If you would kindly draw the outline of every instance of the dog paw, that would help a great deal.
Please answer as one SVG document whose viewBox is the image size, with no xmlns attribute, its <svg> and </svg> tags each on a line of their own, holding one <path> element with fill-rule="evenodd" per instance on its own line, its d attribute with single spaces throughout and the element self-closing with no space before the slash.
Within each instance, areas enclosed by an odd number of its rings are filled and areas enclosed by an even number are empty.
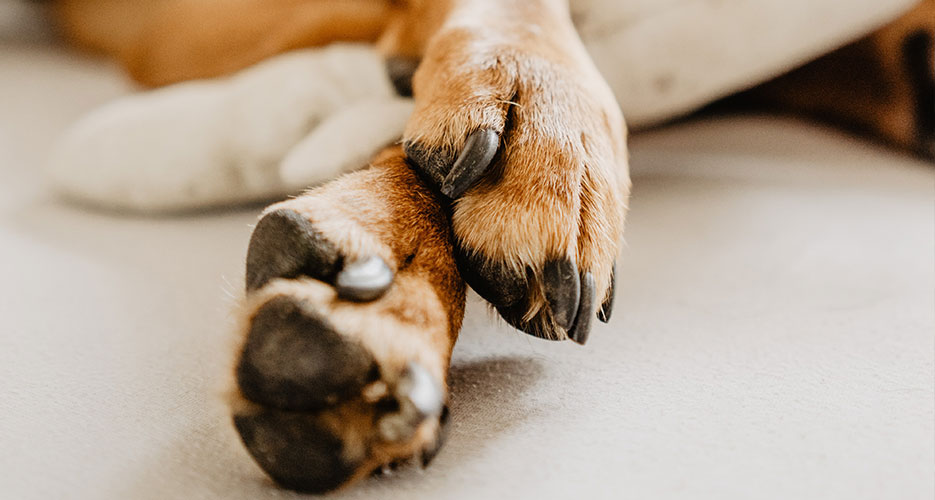
<svg viewBox="0 0 935 500">
<path fill-rule="evenodd" d="M 377 311 L 347 302 L 335 309 L 333 291 L 321 283 L 301 280 L 290 287 L 272 287 L 260 297 L 262 304 L 254 311 L 236 372 L 242 400 L 237 406 L 233 421 L 247 450 L 265 472 L 280 485 L 290 489 L 318 493 L 332 490 L 393 464 L 411 461 L 424 466 L 440 448 L 446 413 L 446 392 L 440 374 L 415 361 L 406 361 L 406 357 L 386 357 L 360 328 L 400 329 L 401 324 L 376 325 L 380 321 L 393 321 Z M 351 317 L 355 315 L 367 315 L 373 320 L 365 327 Z"/>
<path fill-rule="evenodd" d="M 338 179 L 303 196 L 270 207 L 255 228 L 248 250 L 246 277 L 248 296 L 244 308 L 243 341 L 236 364 L 237 395 L 233 409 L 235 426 L 251 456 L 277 483 L 288 488 L 311 492 L 329 491 L 399 463 L 427 464 L 440 448 L 447 415 L 447 372 L 450 355 L 464 311 L 464 288 L 452 258 L 445 216 L 436 198 L 418 180 L 397 148 L 392 157 L 379 160 L 376 166 Z"/>
<path fill-rule="evenodd" d="M 425 179 L 453 201 L 452 218 L 458 264 L 464 279 L 512 325 L 530 334 L 547 339 L 585 342 L 595 313 L 603 320 L 609 318 L 613 295 L 613 266 L 621 241 L 629 186 L 625 126 L 614 97 L 582 50 L 558 51 L 546 43 L 534 43 L 535 34 L 518 34 L 516 40 L 488 38 L 468 28 L 454 28 L 436 35 L 414 77 L 415 110 L 404 135 L 406 153 Z"/>
<path fill-rule="evenodd" d="M 150 211 L 186 210 L 283 196 L 365 164 L 368 158 L 398 138 L 411 109 L 409 102 L 397 98 L 385 73 L 384 62 L 372 49 L 348 45 L 337 45 L 326 48 L 299 51 L 274 58 L 228 78 L 184 83 L 123 98 L 97 110 L 78 122 L 61 140 L 50 157 L 48 176 L 54 188 L 69 198 L 111 208 Z M 357 140 L 335 142 L 334 137 L 352 137 Z"/>
</svg>

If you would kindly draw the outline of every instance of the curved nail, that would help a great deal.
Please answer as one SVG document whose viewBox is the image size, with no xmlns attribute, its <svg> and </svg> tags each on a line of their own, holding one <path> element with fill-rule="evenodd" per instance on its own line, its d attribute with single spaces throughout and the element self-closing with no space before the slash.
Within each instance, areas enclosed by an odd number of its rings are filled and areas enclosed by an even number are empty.
<svg viewBox="0 0 935 500">
<path fill-rule="evenodd" d="M 246 261 L 246 289 L 250 292 L 261 287 L 274 278 L 295 278 L 301 275 L 307 275 L 317 279 L 327 280 L 334 275 L 341 256 L 336 247 L 315 229 L 314 225 L 304 216 L 292 210 L 280 209 L 265 215 L 256 225 L 249 244 Z"/>
<path fill-rule="evenodd" d="M 441 192 L 450 198 L 458 198 L 478 180 L 488 169 L 497 151 L 500 138 L 498 133 L 489 129 L 481 129 L 472 133 L 467 139 L 461 154 L 454 163 L 444 180 L 441 187 Z"/>
<path fill-rule="evenodd" d="M 579 307 L 579 301 L 581 292 L 579 275 L 576 263 L 567 258 L 548 262 L 543 270 L 544 293 L 554 320 L 559 326 L 567 331 L 571 328 L 575 319 L 575 314 Z"/>
<path fill-rule="evenodd" d="M 372 301 L 382 296 L 389 288 L 393 281 L 394 273 L 382 259 L 376 256 L 372 256 L 351 262 L 338 273 L 335 279 L 335 287 L 340 298 L 347 300 L 361 302 Z"/>
<path fill-rule="evenodd" d="M 617 266 L 616 261 L 612 270 L 610 283 L 607 295 L 597 314 L 598 319 L 604 323 L 608 323 L 612 315 L 615 299 L 615 290 Z"/>
<path fill-rule="evenodd" d="M 585 344 L 589 336 L 591 330 L 593 310 L 596 294 L 595 280 L 591 272 L 585 272 L 581 277 L 581 297 L 579 306 L 577 312 L 577 318 L 575 324 L 568 333 L 570 339 L 581 345 Z"/>
<path fill-rule="evenodd" d="M 411 438 L 423 422 L 430 418 L 438 418 L 442 413 L 444 406 L 444 393 L 440 383 L 423 367 L 417 363 L 409 362 L 398 380 L 393 395 L 399 405 L 396 410 L 380 418 L 377 424 L 381 438 L 388 442 L 400 442 Z"/>
<path fill-rule="evenodd" d="M 403 406 L 411 406 L 420 418 L 435 417 L 441 415 L 444 407 L 443 393 L 439 383 L 435 379 L 422 365 L 411 361 L 407 366 L 405 372 L 398 382 L 396 392 L 397 397 Z"/>
</svg>

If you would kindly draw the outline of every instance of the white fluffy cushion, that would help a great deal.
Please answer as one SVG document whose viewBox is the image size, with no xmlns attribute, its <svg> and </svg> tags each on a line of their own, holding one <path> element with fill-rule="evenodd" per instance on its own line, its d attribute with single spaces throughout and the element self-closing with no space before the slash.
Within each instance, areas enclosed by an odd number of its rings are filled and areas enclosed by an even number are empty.
<svg viewBox="0 0 935 500">
<path fill-rule="evenodd" d="M 785 72 L 868 32 L 894 18 L 914 5 L 919 0 L 572 0 L 573 15 L 579 31 L 597 65 L 615 92 L 629 124 L 637 127 L 653 124 L 690 111 L 719 98 L 749 87 Z"/>
<path fill-rule="evenodd" d="M 338 45 L 282 55 L 227 79 L 182 84 L 114 102 L 77 123 L 52 154 L 49 176 L 54 186 L 68 196 L 112 208 L 152 211 L 178 210 L 282 196 L 364 165 L 369 156 L 400 136 L 412 105 L 393 96 L 381 59 L 369 46 Z M 572 14 L 587 47 L 616 94 L 631 128 L 654 124 L 775 76 L 880 25 L 914 4 L 916 0 L 572 0 Z"/>
</svg>

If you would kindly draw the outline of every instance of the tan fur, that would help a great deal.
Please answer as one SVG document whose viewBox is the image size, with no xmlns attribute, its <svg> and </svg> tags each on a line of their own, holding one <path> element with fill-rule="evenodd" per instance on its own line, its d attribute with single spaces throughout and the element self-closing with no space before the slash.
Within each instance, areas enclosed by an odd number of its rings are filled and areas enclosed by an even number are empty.
<svg viewBox="0 0 935 500">
<path fill-rule="evenodd" d="M 75 44 L 105 53 L 123 63 L 129 74 L 142 84 L 153 86 L 228 74 L 287 50 L 339 41 L 375 41 L 385 54 L 418 59 L 423 55 L 433 35 L 439 31 L 457 1 L 435 0 L 56 0 L 56 9 L 63 33 Z M 906 35 L 921 28 L 935 34 L 935 0 L 923 0 L 909 13 L 870 36 L 764 87 L 757 95 L 788 110 L 824 118 L 862 129 L 898 147 L 918 150 L 914 103 L 898 53 Z M 455 16 L 490 14 L 490 6 L 507 9 L 527 4 L 530 11 L 540 10 L 536 2 L 493 2 L 481 0 Z M 492 24 L 525 25 L 523 13 L 511 19 L 488 18 Z M 572 41 L 575 37 L 564 34 L 555 38 Z M 501 32 L 496 26 L 483 35 Z M 544 40 L 540 39 L 529 39 L 535 46 Z M 588 81 L 597 75 L 586 75 Z M 874 91 L 885 86 L 885 92 Z"/>
<path fill-rule="evenodd" d="M 522 274 L 527 267 L 537 273 L 546 260 L 567 256 L 578 262 L 579 269 L 594 273 L 600 300 L 608 291 L 612 266 L 621 242 L 629 182 L 625 126 L 617 103 L 585 51 L 574 29 L 564 1 L 524 0 L 497 0 L 475 1 L 455 0 L 431 3 L 438 9 L 448 9 L 448 16 L 438 32 L 428 40 L 422 63 L 414 77 L 416 108 L 405 132 L 405 138 L 445 152 L 459 152 L 469 131 L 487 127 L 503 134 L 501 158 L 492 174 L 455 203 L 452 220 L 453 231 L 462 244 L 490 259 L 506 262 Z M 544 304 L 544 297 L 534 297 L 526 319 L 533 317 Z M 541 287 L 529 287 L 535 293 Z"/>
<path fill-rule="evenodd" d="M 319 46 L 338 41 L 375 41 L 384 30 L 390 11 L 389 2 L 382 0 L 60 0 L 57 9 L 64 32 L 76 43 L 91 49 L 102 51 L 121 62 L 134 79 L 147 86 L 160 86 L 187 80 L 227 75 L 280 53 L 304 47 Z"/>
</svg>

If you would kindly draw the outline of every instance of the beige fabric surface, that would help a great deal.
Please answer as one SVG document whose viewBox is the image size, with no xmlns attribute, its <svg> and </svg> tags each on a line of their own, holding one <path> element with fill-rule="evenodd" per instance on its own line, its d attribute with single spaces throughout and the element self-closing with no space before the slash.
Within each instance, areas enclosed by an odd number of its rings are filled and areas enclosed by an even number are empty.
<svg viewBox="0 0 935 500">
<path fill-rule="evenodd" d="M 363 164 L 387 144 L 399 138 L 412 111 L 411 101 L 396 97 L 386 76 L 384 60 L 371 45 L 336 44 L 326 48 L 308 49 L 281 55 L 225 78 L 187 83 L 110 102 L 79 120 L 56 144 L 48 162 L 49 184 L 63 194 L 98 206 L 154 213 L 220 205 L 294 193 Z M 890 19 L 917 0 L 575 0 L 570 11 L 581 37 L 620 103 L 631 131 L 684 114 L 716 99 L 775 76 L 867 32 Z M 22 24 L 35 24 L 26 15 Z"/>
<path fill-rule="evenodd" d="M 598 325 L 586 347 L 538 341 L 503 326 L 473 297 L 454 362 L 451 436 L 432 467 L 367 482 L 334 498 L 747 498 L 930 499 L 933 495 L 933 290 L 935 286 L 935 185 L 933 167 L 816 126 L 759 116 L 704 119 L 632 138 L 634 191 L 616 313 L 610 325 Z M 300 497 L 271 487 L 237 442 L 218 395 L 230 355 L 230 307 L 241 288 L 243 256 L 258 207 L 181 217 L 143 218 L 88 210 L 59 202 L 45 191 L 38 172 L 45 153 L 60 132 L 82 113 L 127 90 L 114 70 L 51 49 L 0 48 L 0 497 L 14 499 L 247 499 Z"/>
<path fill-rule="evenodd" d="M 920 0 L 571 0 L 571 7 L 576 26 L 598 68 L 616 95 L 630 126 L 642 127 L 659 123 L 697 109 L 705 104 L 775 77 L 862 36 L 908 10 Z"/>
</svg>

